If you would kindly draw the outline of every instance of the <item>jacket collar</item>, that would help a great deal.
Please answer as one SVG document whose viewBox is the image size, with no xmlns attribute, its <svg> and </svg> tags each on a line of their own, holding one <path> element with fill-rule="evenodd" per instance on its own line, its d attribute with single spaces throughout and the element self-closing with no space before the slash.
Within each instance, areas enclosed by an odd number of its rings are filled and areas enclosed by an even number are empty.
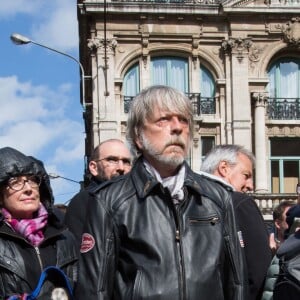
<svg viewBox="0 0 300 300">
<path fill-rule="evenodd" d="M 144 166 L 142 157 L 139 157 L 135 163 L 131 171 L 131 176 L 133 180 L 134 185 L 139 198 L 145 198 L 149 194 L 150 194 L 153 189 L 158 188 L 161 190 L 163 190 L 162 184 L 156 180 L 153 176 L 151 176 Z M 194 190 L 196 193 L 201 194 L 201 189 L 199 184 L 195 178 L 195 174 L 191 169 L 186 162 L 184 162 L 186 171 L 184 182 L 183 186 Z"/>
</svg>

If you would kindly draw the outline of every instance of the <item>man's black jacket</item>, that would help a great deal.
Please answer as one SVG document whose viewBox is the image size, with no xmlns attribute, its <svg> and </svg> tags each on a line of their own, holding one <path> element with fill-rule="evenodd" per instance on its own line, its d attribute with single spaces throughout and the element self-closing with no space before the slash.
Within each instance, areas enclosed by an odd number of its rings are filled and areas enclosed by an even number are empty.
<svg viewBox="0 0 300 300">
<path fill-rule="evenodd" d="M 232 204 L 231 193 L 219 184 L 210 179 L 194 173 L 186 164 L 186 174 L 184 183 L 185 199 L 179 206 L 175 207 L 168 191 L 147 172 L 140 158 L 130 173 L 100 187 L 93 200 L 89 202 L 88 215 L 84 229 L 80 263 L 79 281 L 75 291 L 76 299 L 98 300 L 103 299 L 156 299 L 174 300 L 178 299 L 244 300 L 244 273 L 241 247 L 238 239 Z"/>
<path fill-rule="evenodd" d="M 249 300 L 254 300 L 261 299 L 263 289 L 267 271 L 272 259 L 272 253 L 269 244 L 269 237 L 265 223 L 261 213 L 257 205 L 252 197 L 244 193 L 234 192 L 233 195 L 233 203 L 237 220 L 238 228 L 241 230 L 244 242 L 245 257 L 246 261 L 249 287 Z"/>
<path fill-rule="evenodd" d="M 90 183 L 86 189 L 83 189 L 73 197 L 70 201 L 64 218 L 64 222 L 66 225 L 76 238 L 77 248 L 78 249 L 80 248 L 82 233 L 85 220 L 87 212 L 88 201 L 90 197 L 90 191 L 98 187 L 102 182 L 92 179 L 91 183 Z"/>
</svg>

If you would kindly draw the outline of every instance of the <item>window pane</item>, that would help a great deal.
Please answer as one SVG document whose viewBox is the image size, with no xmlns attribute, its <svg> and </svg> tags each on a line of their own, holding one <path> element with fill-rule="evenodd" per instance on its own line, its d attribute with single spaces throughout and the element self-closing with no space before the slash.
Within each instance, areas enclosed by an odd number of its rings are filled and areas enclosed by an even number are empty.
<svg viewBox="0 0 300 300">
<path fill-rule="evenodd" d="M 202 66 L 201 65 L 200 72 L 200 85 L 201 97 L 214 97 L 215 93 L 215 86 L 214 79 L 212 75 L 209 70 Z"/>
<path fill-rule="evenodd" d="M 202 136 L 201 141 L 202 157 L 205 157 L 208 152 L 215 146 L 215 138 L 213 137 L 203 137 Z"/>
<path fill-rule="evenodd" d="M 272 138 L 270 141 L 271 149 L 270 153 L 271 167 L 271 184 L 273 193 L 294 193 L 298 182 L 300 178 L 300 138 Z"/>
<path fill-rule="evenodd" d="M 271 164 L 271 177 L 272 193 L 279 193 L 280 189 L 279 182 L 279 162 L 277 161 L 272 161 Z"/>
<path fill-rule="evenodd" d="M 157 85 L 155 84 L 167 85 L 167 61 L 162 59 L 154 59 L 152 63 L 152 84 Z"/>
<path fill-rule="evenodd" d="M 276 61 L 271 67 L 268 72 L 268 74 L 270 81 L 268 85 L 268 89 L 271 98 L 298 98 L 300 95 L 300 83 L 299 70 L 300 64 L 299 60 L 290 58 L 286 58 Z"/>
<path fill-rule="evenodd" d="M 284 163 L 284 192 L 287 193 L 294 193 L 296 189 L 296 186 L 298 182 L 299 174 L 299 162 L 297 161 L 287 161 L 285 162 Z"/>
<path fill-rule="evenodd" d="M 129 69 L 124 78 L 124 95 L 127 96 L 136 96 L 139 91 L 139 68 L 137 64 L 133 66 L 133 67 Z"/>
<path fill-rule="evenodd" d="M 280 64 L 280 81 L 281 93 L 282 97 L 293 98 L 299 97 L 298 96 L 298 89 L 297 80 L 298 66 L 296 63 L 292 62 L 283 62 L 281 63 Z"/>
<path fill-rule="evenodd" d="M 275 98 L 276 97 L 275 82 L 275 77 L 276 79 L 275 74 L 276 68 L 274 65 L 269 72 L 269 78 L 270 80 L 268 85 L 267 88 L 269 92 L 269 94 L 271 98 Z"/>
<path fill-rule="evenodd" d="M 271 156 L 299 156 L 300 158 L 300 138 L 290 138 L 292 139 L 284 138 L 272 138 L 271 141 Z"/>
<path fill-rule="evenodd" d="M 188 71 L 188 67 L 187 60 L 185 59 L 174 57 L 155 58 L 151 62 L 152 69 L 151 76 L 151 80 L 152 84 L 161 84 L 170 86 L 175 88 L 183 92 L 187 93 L 188 91 L 187 77 Z"/>
</svg>

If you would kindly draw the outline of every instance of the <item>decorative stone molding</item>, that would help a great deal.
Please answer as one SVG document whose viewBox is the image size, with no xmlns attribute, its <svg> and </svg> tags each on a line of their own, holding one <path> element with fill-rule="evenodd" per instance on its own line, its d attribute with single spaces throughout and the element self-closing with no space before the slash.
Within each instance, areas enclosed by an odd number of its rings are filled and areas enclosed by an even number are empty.
<svg viewBox="0 0 300 300">
<path fill-rule="evenodd" d="M 284 38 L 285 42 L 291 45 L 298 47 L 300 47 L 300 17 L 294 17 L 296 18 L 292 18 L 291 21 L 288 22 L 285 29 L 283 29 Z"/>
<path fill-rule="evenodd" d="M 198 148 L 199 144 L 199 138 L 193 138 L 194 148 Z"/>
<path fill-rule="evenodd" d="M 143 33 L 142 36 L 141 40 L 142 48 L 142 58 L 144 67 L 146 70 L 148 58 L 149 52 L 148 48 L 149 42 L 149 34 L 147 33 Z"/>
<path fill-rule="evenodd" d="M 218 130 L 217 127 L 200 127 L 198 133 L 201 135 L 214 135 L 218 134 Z"/>
<path fill-rule="evenodd" d="M 92 51 L 95 51 L 99 49 L 103 51 L 104 51 L 105 43 L 106 45 L 106 49 L 110 54 L 114 54 L 115 52 L 115 48 L 117 47 L 118 43 L 116 39 L 117 38 L 106 39 L 106 43 L 103 37 L 94 37 L 96 38 L 88 39 L 88 45 L 87 43 L 88 48 Z"/>
<path fill-rule="evenodd" d="M 253 92 L 252 95 L 252 97 L 255 107 L 265 107 L 268 99 L 268 93 L 266 92 Z"/>
<path fill-rule="evenodd" d="M 227 40 L 223 40 L 221 45 L 222 49 L 226 52 L 230 52 L 232 53 L 236 52 L 237 54 L 238 61 L 241 62 L 244 56 L 242 55 L 246 52 L 248 53 L 249 50 L 253 44 L 252 40 L 249 38 L 230 38 Z"/>
<path fill-rule="evenodd" d="M 254 68 L 256 62 L 257 63 L 261 58 L 261 54 L 264 50 L 266 47 L 267 46 L 262 47 L 259 47 L 253 43 L 249 50 L 249 55 L 250 67 L 253 68 Z"/>
<path fill-rule="evenodd" d="M 271 137 L 300 137 L 300 127 L 298 126 L 292 126 L 276 125 L 270 126 L 270 124 L 267 128 L 267 135 Z"/>
<path fill-rule="evenodd" d="M 199 36 L 192 36 L 192 58 L 194 66 L 195 71 L 197 68 L 198 53 L 199 43 L 200 45 L 200 40 Z"/>
</svg>

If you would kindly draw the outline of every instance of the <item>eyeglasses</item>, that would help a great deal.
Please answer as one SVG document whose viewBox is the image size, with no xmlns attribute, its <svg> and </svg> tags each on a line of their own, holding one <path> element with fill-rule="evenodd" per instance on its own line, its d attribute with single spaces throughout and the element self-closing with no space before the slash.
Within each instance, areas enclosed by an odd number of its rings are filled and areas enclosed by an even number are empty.
<svg viewBox="0 0 300 300">
<path fill-rule="evenodd" d="M 7 185 L 10 188 L 16 191 L 19 191 L 23 189 L 25 185 L 25 183 L 27 183 L 29 184 L 31 188 L 37 188 L 40 186 L 41 182 L 41 177 L 36 175 L 32 175 L 30 176 L 25 176 L 13 177 L 8 180 Z"/>
<path fill-rule="evenodd" d="M 95 160 L 93 160 L 97 162 L 98 161 L 103 161 L 103 160 L 107 162 L 112 165 L 118 165 L 121 160 L 123 164 L 123 165 L 127 166 L 131 166 L 131 160 L 128 158 L 121 158 L 114 156 L 109 156 L 101 159 Z"/>
</svg>

